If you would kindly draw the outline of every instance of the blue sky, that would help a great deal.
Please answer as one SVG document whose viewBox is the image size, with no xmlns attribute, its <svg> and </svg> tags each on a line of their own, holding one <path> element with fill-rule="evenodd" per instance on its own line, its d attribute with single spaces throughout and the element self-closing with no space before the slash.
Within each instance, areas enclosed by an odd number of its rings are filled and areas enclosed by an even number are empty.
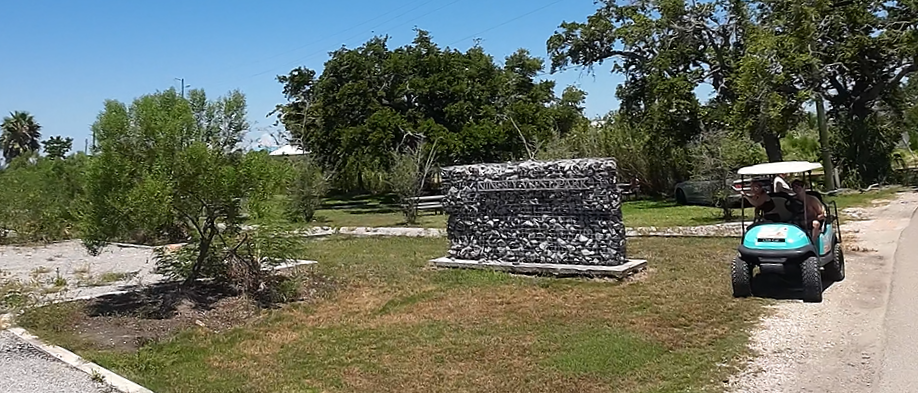
<svg viewBox="0 0 918 393">
<path fill-rule="evenodd" d="M 501 60 L 518 48 L 526 48 L 539 57 L 546 58 L 546 40 L 562 21 L 582 21 L 597 9 L 591 0 L 470 0 L 282 1 L 97 1 L 34 0 L 4 3 L 4 19 L 0 26 L 0 45 L 3 55 L 0 65 L 0 115 L 19 109 L 31 112 L 43 127 L 43 137 L 62 135 L 75 138 L 74 149 L 82 149 L 105 98 L 129 102 L 137 96 L 180 85 L 174 78 L 185 78 L 185 83 L 216 97 L 236 87 L 246 94 L 255 139 L 274 123 L 266 114 L 283 101 L 282 87 L 274 77 L 300 65 L 319 70 L 328 58 L 327 53 L 343 45 L 354 48 L 375 35 L 389 34 L 392 47 L 408 44 L 414 36 L 413 27 L 429 30 L 437 44 L 466 50 L 479 37 L 487 52 Z M 587 115 L 601 115 L 618 106 L 613 92 L 622 77 L 611 74 L 609 64 L 596 69 L 595 76 L 578 69 L 547 76 L 558 81 L 558 89 L 573 83 L 588 92 Z"/>
</svg>

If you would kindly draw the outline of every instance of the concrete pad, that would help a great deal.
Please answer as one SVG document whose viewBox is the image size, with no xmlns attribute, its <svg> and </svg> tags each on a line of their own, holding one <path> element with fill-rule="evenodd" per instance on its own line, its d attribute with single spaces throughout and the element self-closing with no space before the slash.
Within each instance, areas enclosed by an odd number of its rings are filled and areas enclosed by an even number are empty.
<svg viewBox="0 0 918 393">
<path fill-rule="evenodd" d="M 505 271 L 515 273 L 538 274 L 549 274 L 561 276 L 601 276 L 623 278 L 633 274 L 646 268 L 647 261 L 634 259 L 621 265 L 613 266 L 589 265 L 555 264 L 525 263 L 517 263 L 490 261 L 463 260 L 444 257 L 429 261 L 436 267 L 485 269 Z"/>
</svg>

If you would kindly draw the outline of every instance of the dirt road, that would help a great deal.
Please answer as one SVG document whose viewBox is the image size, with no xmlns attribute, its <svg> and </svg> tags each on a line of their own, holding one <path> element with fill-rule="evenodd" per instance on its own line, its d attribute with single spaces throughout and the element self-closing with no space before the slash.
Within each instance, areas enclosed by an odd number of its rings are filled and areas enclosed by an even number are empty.
<svg viewBox="0 0 918 393">
<path fill-rule="evenodd" d="M 774 297 L 782 298 L 752 337 L 751 348 L 759 354 L 744 370 L 728 382 L 729 391 L 738 392 L 883 392 L 918 392 L 918 314 L 912 305 L 918 294 L 918 231 L 918 220 L 913 220 L 913 214 L 918 206 L 918 193 L 898 193 L 896 201 L 867 209 L 868 220 L 846 223 L 842 228 L 846 241 L 847 279 L 831 285 L 825 291 L 823 304 L 806 304 L 794 298 L 795 292 L 789 289 Z"/>
</svg>

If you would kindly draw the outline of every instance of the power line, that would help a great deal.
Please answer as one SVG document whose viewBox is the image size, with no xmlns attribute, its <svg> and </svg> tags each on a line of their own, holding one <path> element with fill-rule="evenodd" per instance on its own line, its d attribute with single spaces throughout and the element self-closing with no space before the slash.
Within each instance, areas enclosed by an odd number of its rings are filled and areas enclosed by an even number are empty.
<svg viewBox="0 0 918 393">
<path fill-rule="evenodd" d="M 453 42 L 446 45 L 451 46 L 493 30 L 499 28 L 548 8 L 564 1 L 565 0 L 557 0 L 538 8 L 507 20 L 501 23 L 475 33 Z M 399 25 L 391 27 L 391 29 L 400 27 L 434 13 L 450 6 L 461 0 L 454 0 L 452 2 L 411 19 Z M 373 30 L 413 11 L 431 2 L 429 1 L 423 4 L 397 16 L 379 24 L 370 29 Z M 296 63 L 283 68 L 292 67 L 302 63 L 304 61 L 326 53 L 326 51 L 316 52 L 296 60 Z M 246 79 L 252 78 L 273 72 L 279 68 L 275 67 L 249 76 Z M 347 38 L 345 42 L 362 36 L 366 33 L 362 32 Z"/>
<path fill-rule="evenodd" d="M 400 27 L 417 20 L 441 10 L 461 1 L 459 0 L 455 0 L 440 7 L 418 16 L 392 28 Z M 420 6 L 395 17 L 371 28 L 371 31 L 403 16 L 420 7 Z M 327 52 L 317 52 L 296 60 L 296 63 L 292 65 L 294 66 L 306 60 L 325 53 Z M 251 78 L 266 74 L 274 71 L 278 69 L 276 66 L 275 68 L 254 74 L 247 78 Z M 346 42 L 365 35 L 366 33 L 362 32 L 343 40 Z"/>
<path fill-rule="evenodd" d="M 451 46 L 469 39 L 474 38 L 484 33 L 506 25 L 520 19 L 535 13 L 541 11 L 554 5 L 560 3 L 565 0 L 558 0 L 544 6 L 518 16 L 479 32 L 473 34 L 451 43 L 447 44 L 447 46 Z"/>
<path fill-rule="evenodd" d="M 261 63 L 267 60 L 272 60 L 277 58 L 306 48 L 321 43 L 328 38 L 332 38 L 353 30 L 359 27 L 379 19 L 385 16 L 407 7 L 413 4 L 417 4 L 417 2 L 413 3 L 407 2 L 404 5 L 394 8 L 387 12 L 381 14 L 345 29 L 311 42 L 274 55 L 269 57 L 263 58 L 253 63 L 249 63 L 253 65 Z M 408 11 L 395 17 L 396 18 L 411 12 L 432 2 L 434 0 L 427 0 Z M 238 68 L 239 66 L 229 67 L 228 70 Z"/>
</svg>

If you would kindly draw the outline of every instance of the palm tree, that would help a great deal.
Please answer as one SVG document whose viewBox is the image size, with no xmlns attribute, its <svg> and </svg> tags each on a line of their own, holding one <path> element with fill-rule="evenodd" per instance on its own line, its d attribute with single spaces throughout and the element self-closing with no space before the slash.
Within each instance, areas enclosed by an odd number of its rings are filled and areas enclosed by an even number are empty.
<svg viewBox="0 0 918 393">
<path fill-rule="evenodd" d="M 40 131 L 41 126 L 37 123 L 32 115 L 27 112 L 19 111 L 10 113 L 10 116 L 4 118 L 0 129 L 2 129 L 2 135 L 0 135 L 0 148 L 7 163 L 17 157 L 30 152 L 37 151 L 40 147 L 39 141 L 41 136 Z"/>
</svg>

